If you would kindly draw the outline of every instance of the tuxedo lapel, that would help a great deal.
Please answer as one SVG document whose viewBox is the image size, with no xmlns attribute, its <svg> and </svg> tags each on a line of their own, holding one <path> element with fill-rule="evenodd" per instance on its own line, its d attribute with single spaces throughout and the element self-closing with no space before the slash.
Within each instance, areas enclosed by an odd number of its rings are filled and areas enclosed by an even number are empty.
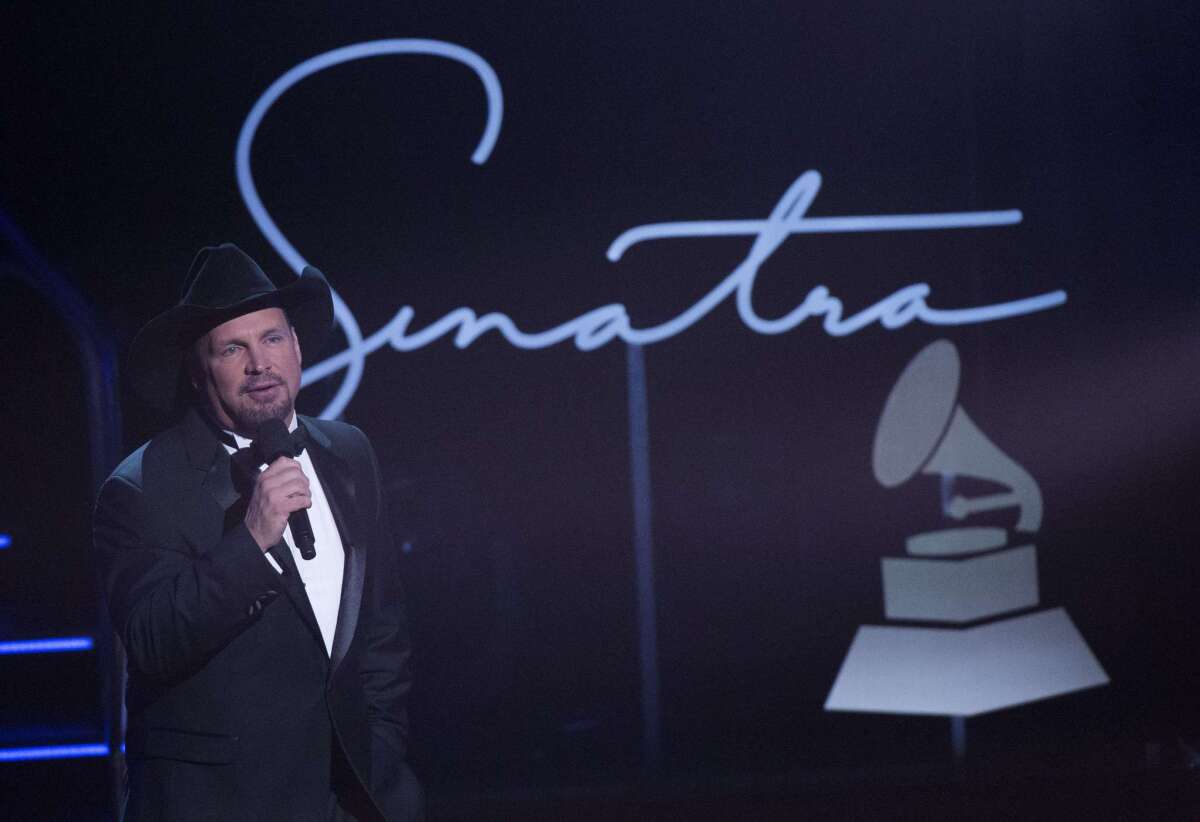
<svg viewBox="0 0 1200 822">
<path fill-rule="evenodd" d="M 281 540 L 268 550 L 282 570 L 281 579 L 285 592 L 313 635 L 315 640 L 324 648 L 324 643 L 317 620 L 299 573 L 291 550 L 285 541 Z"/>
<path fill-rule="evenodd" d="M 200 485 L 213 505 L 220 511 L 220 518 L 215 518 L 215 512 L 205 511 L 194 523 L 206 536 L 196 544 L 207 544 L 214 541 L 245 518 L 246 500 L 243 494 L 244 485 L 239 482 L 231 458 L 211 429 L 211 424 L 196 410 L 192 409 L 185 416 L 183 426 L 185 448 L 190 466 L 201 474 Z M 221 531 L 214 532 L 217 522 Z"/>
<path fill-rule="evenodd" d="M 201 485 L 223 512 L 228 512 L 239 500 L 241 495 L 234 482 L 229 455 L 209 427 L 209 423 L 194 408 L 187 412 L 183 424 L 184 442 L 189 462 L 194 469 L 203 473 Z"/>
<path fill-rule="evenodd" d="M 331 671 L 335 671 L 345 656 L 356 631 L 361 605 L 366 563 L 365 546 L 356 540 L 356 534 L 365 533 L 358 518 L 359 512 L 356 496 L 356 484 L 353 472 L 345 460 L 333 451 L 331 441 L 311 420 L 300 418 L 307 430 L 309 439 L 309 453 L 336 522 L 343 545 L 345 561 L 341 596 L 331 655 Z"/>
</svg>

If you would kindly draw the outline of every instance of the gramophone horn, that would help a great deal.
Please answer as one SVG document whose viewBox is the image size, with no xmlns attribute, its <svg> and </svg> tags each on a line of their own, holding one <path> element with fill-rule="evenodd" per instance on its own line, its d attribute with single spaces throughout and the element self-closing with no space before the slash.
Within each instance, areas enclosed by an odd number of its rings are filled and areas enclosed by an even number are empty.
<svg viewBox="0 0 1200 822">
<path fill-rule="evenodd" d="M 910 361 L 888 396 L 876 433 L 873 452 L 873 466 L 876 479 L 886 487 L 896 487 L 920 472 L 933 475 L 969 476 L 1005 485 L 1010 491 L 976 498 L 954 497 L 947 506 L 947 514 L 960 520 L 974 513 L 1008 507 L 1019 507 L 1017 531 L 1036 531 L 1042 519 L 1042 498 L 1035 480 L 1024 468 L 1005 454 L 984 435 L 956 401 L 961 370 L 958 353 L 950 341 L 938 340 L 925 347 Z"/>
<path fill-rule="evenodd" d="M 955 409 L 960 375 L 960 360 L 955 347 L 947 340 L 938 340 L 928 345 L 913 357 L 895 384 L 887 399 L 876 432 L 873 451 L 873 465 L 876 478 L 884 486 L 890 488 L 898 486 L 911 478 L 925 465 L 943 438 Z"/>
</svg>

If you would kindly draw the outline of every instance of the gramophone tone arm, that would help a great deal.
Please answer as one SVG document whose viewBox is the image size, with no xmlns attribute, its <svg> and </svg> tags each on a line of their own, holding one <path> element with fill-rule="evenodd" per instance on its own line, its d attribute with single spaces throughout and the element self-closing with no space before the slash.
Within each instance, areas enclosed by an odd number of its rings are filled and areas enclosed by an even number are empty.
<svg viewBox="0 0 1200 822">
<path fill-rule="evenodd" d="M 1017 494 L 1013 492 L 1005 492 L 991 495 L 969 498 L 956 494 L 945 507 L 945 513 L 954 520 L 962 520 L 971 515 L 977 513 L 1017 506 L 1021 503 Z"/>
</svg>

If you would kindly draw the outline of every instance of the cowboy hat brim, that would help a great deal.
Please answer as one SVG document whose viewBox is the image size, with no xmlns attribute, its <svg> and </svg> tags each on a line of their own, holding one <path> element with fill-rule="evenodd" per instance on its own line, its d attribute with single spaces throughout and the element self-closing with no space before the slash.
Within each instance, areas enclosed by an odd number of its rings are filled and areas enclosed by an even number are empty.
<svg viewBox="0 0 1200 822">
<path fill-rule="evenodd" d="M 323 274 L 313 266 L 306 266 L 299 277 L 287 285 L 253 295 L 225 306 L 177 305 L 158 315 L 144 326 L 134 338 L 128 359 L 129 382 L 136 395 L 151 406 L 163 411 L 174 410 L 189 389 L 190 382 L 185 365 L 187 353 L 196 340 L 223 322 L 263 308 L 278 307 L 285 310 L 304 350 L 318 353 L 333 327 L 333 307 L 331 290 Z"/>
</svg>

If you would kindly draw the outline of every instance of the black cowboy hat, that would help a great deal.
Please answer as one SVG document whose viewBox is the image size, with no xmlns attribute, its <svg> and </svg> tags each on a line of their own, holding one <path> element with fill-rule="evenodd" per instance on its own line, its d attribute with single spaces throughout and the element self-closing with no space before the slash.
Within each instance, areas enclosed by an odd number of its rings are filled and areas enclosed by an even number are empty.
<svg viewBox="0 0 1200 822">
<path fill-rule="evenodd" d="M 136 335 L 129 354 L 127 371 L 134 391 L 141 399 L 161 410 L 173 410 L 187 394 L 188 376 L 184 367 L 186 353 L 196 340 L 213 328 L 233 318 L 268 307 L 278 307 L 285 310 L 300 340 L 309 351 L 317 352 L 333 326 L 333 312 L 331 290 L 324 276 L 314 267 L 306 266 L 297 280 L 278 288 L 251 258 L 233 244 L 226 243 L 215 247 L 205 247 L 198 252 L 184 280 L 179 302 L 147 323 Z"/>
</svg>

